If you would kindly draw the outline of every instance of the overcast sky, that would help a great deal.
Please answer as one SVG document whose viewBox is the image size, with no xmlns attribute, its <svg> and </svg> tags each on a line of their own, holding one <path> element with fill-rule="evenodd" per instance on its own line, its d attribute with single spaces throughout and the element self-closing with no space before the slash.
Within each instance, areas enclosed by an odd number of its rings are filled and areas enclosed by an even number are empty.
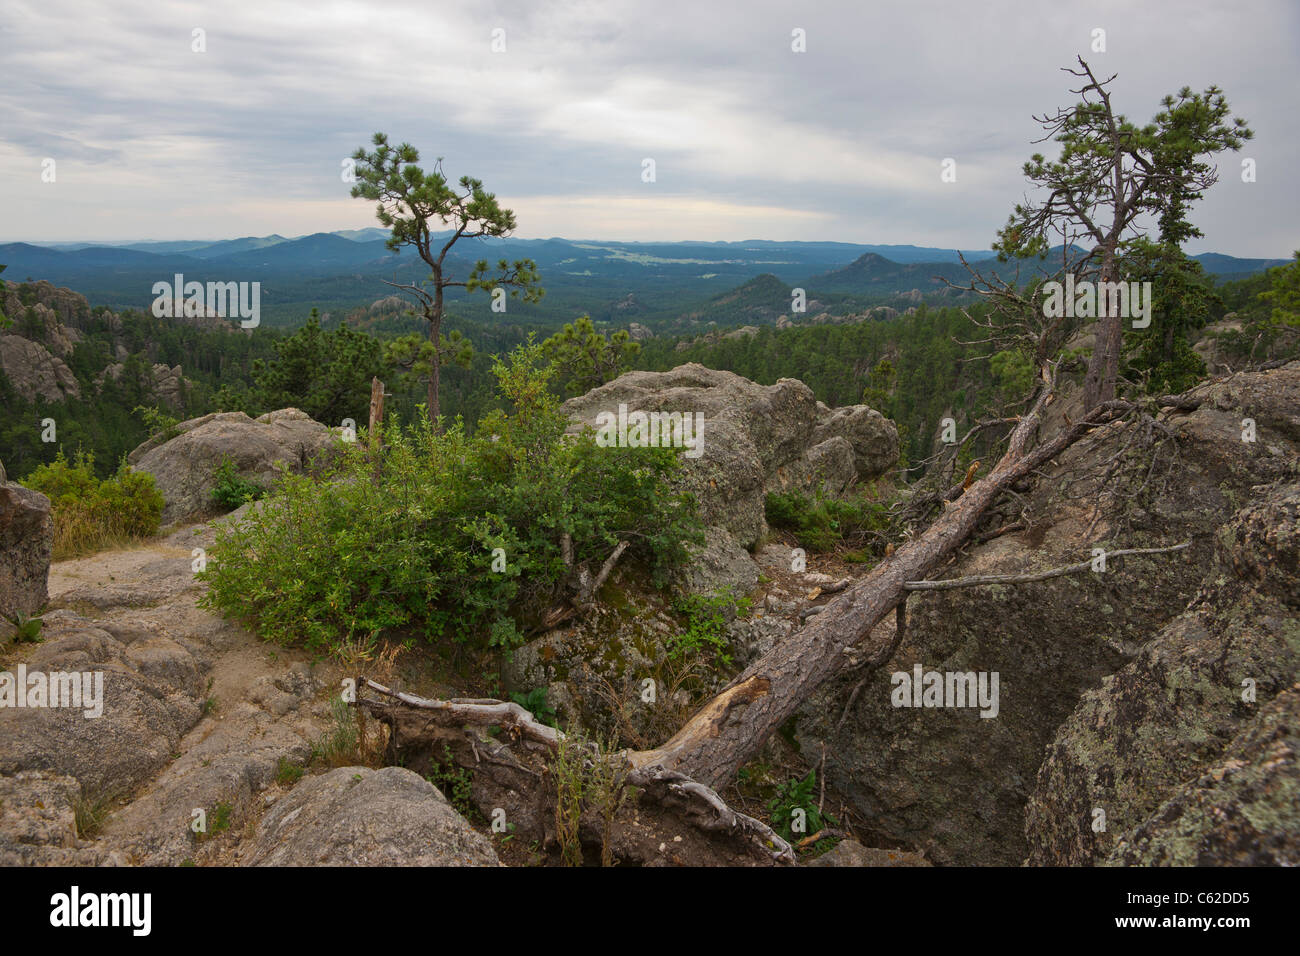
<svg viewBox="0 0 1300 956">
<path fill-rule="evenodd" d="M 1300 107 L 1300 4 L 1288 0 L 1249 3 L 1143 2 L 708 2 L 704 0 L 459 2 L 440 0 L 191 3 L 147 1 L 6 0 L 0 42 L 0 241 L 215 238 L 299 234 L 376 225 L 370 204 L 349 198 L 340 162 L 379 129 L 418 147 L 426 160 L 443 155 L 447 173 L 475 175 L 517 212 L 520 236 L 649 240 L 832 240 L 984 249 L 1026 187 L 1020 171 L 1039 132 L 1031 115 L 1073 103 L 1074 78 L 1058 70 L 1081 52 L 1099 72 L 1120 74 L 1113 88 L 1117 110 L 1146 122 L 1165 93 L 1217 84 L 1257 134 L 1241 153 L 1221 157 L 1222 179 L 1193 213 L 1207 237 L 1188 248 L 1249 256 L 1286 256 L 1300 245 Z M 1242 183 L 1241 158 L 1256 160 L 1257 182 Z M 945 158 L 956 160 L 956 182 L 940 181 Z M 806 34 L 806 53 L 791 50 L 795 28 Z M 1091 52 L 1097 28 L 1105 29 L 1106 52 Z M 641 181 L 646 158 L 655 160 L 655 183 Z M 44 160 L 55 160 L 55 182 L 42 182 Z M 193 52 L 195 29 L 205 31 L 206 52 Z M 492 51 L 493 30 L 504 31 L 505 52 Z"/>
</svg>

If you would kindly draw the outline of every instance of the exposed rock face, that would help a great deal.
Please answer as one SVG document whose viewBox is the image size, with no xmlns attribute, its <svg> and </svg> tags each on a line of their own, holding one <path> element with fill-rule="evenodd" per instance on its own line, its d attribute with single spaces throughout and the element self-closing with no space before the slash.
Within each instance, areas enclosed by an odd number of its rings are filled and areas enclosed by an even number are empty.
<svg viewBox="0 0 1300 956">
<path fill-rule="evenodd" d="M 99 865 L 104 855 L 96 852 L 77 835 L 74 806 L 81 792 L 77 781 L 70 777 L 42 771 L 24 771 L 12 776 L 0 776 L 0 866 L 65 865 Z"/>
<path fill-rule="evenodd" d="M 0 367 L 18 394 L 28 403 L 39 399 L 54 402 L 80 397 L 80 385 L 65 361 L 81 337 L 77 328 L 89 318 L 89 307 L 84 297 L 70 290 L 56 287 L 44 280 L 26 286 L 26 304 L 14 283 L 7 284 L 0 292 L 4 312 L 15 324 L 7 334 L 0 334 Z"/>
<path fill-rule="evenodd" d="M 0 367 L 18 394 L 27 402 L 33 402 L 38 398 L 51 402 L 80 397 L 81 391 L 75 376 L 64 362 L 43 345 L 17 335 L 5 334 L 0 336 Z"/>
<path fill-rule="evenodd" d="M 304 781 L 274 806 L 262 822 L 245 863 L 262 866 L 494 866 L 500 864 L 488 839 L 472 829 L 430 782 L 402 767 L 387 767 L 378 771 L 363 767 L 345 767 Z"/>
<path fill-rule="evenodd" d="M 87 718 L 88 703 L 77 707 L 0 707 L 0 775 L 26 770 L 42 770 L 75 777 L 88 794 L 128 793 L 158 772 L 170 759 L 183 734 L 197 722 L 201 714 L 202 665 L 186 647 L 164 635 L 108 624 L 103 627 L 65 610 L 44 615 L 43 643 L 6 669 L 13 670 L 22 662 L 28 674 L 102 674 L 102 713 Z"/>
<path fill-rule="evenodd" d="M 39 280 L 24 286 L 32 304 L 26 306 L 16 284 L 11 281 L 7 283 L 3 292 L 5 314 L 16 321 L 25 315 L 27 308 L 31 308 L 44 317 L 48 314 L 48 320 L 43 319 L 43 324 L 53 335 L 61 336 L 56 327 L 61 326 L 71 329 L 83 328 L 90 316 L 90 306 L 84 296 L 69 289 L 55 286 L 46 280 Z M 56 344 L 55 348 L 59 355 L 67 355 L 76 340 L 75 336 L 69 339 L 66 350 Z"/>
<path fill-rule="evenodd" d="M 169 440 L 154 439 L 136 448 L 127 458 L 135 470 L 152 473 L 165 502 L 162 519 L 166 524 L 207 512 L 212 508 L 210 497 L 214 484 L 213 475 L 225 456 L 231 459 L 242 478 L 269 488 L 282 468 L 298 473 L 309 469 L 333 448 L 336 440 L 328 427 L 313 420 L 299 409 L 276 410 L 254 419 L 241 412 L 215 413 L 181 423 L 178 428 L 181 434 Z"/>
<path fill-rule="evenodd" d="M 765 496 L 768 491 L 792 490 L 838 494 L 855 478 L 870 479 L 885 473 L 898 459 L 897 427 L 864 405 L 832 410 L 816 402 L 810 389 L 798 380 L 784 379 L 765 387 L 740 376 L 691 363 L 666 372 L 631 372 L 564 404 L 564 410 L 574 421 L 573 431 L 595 423 L 602 412 L 618 414 L 621 404 L 629 412 L 701 414 L 704 422 L 698 457 L 682 457 L 681 487 L 695 496 L 705 525 L 727 532 L 739 548 L 751 548 L 766 531 Z M 710 546 L 719 553 L 701 564 L 725 566 L 727 545 L 716 538 Z"/>
<path fill-rule="evenodd" d="M 899 452 L 897 427 L 879 412 L 864 405 L 859 405 L 830 409 L 818 402 L 818 423 L 811 438 L 816 444 L 838 437 L 846 439 L 853 452 L 853 460 L 858 478 L 868 480 L 878 476 L 897 462 Z"/>
<path fill-rule="evenodd" d="M 1197 778 L 1182 785 L 1136 829 L 1119 840 L 1106 862 L 1125 865 L 1300 866 L 1300 731 L 1300 683 L 1274 698 L 1224 750 L 1222 757 Z"/>
<path fill-rule="evenodd" d="M 155 363 L 150 370 L 151 380 L 150 389 L 156 401 L 178 410 L 183 406 L 189 383 L 184 377 L 180 365 L 169 367 L 161 363 Z M 119 380 L 125 368 L 124 362 L 119 361 L 106 366 L 103 372 L 96 378 L 96 386 L 101 387 L 106 379 Z"/>
<path fill-rule="evenodd" d="M 14 483 L 5 483 L 3 469 L 0 465 L 0 615 L 34 614 L 48 601 L 47 584 L 53 540 L 53 525 L 50 500 L 44 495 Z"/>
<path fill-rule="evenodd" d="M 1216 537 L 1213 562 L 1191 606 L 1143 647 L 1136 659 L 1084 696 L 1048 750 L 1025 816 L 1031 863 L 1057 865 L 1108 861 L 1175 864 L 1294 863 L 1300 860 L 1300 781 L 1296 778 L 1297 696 L 1294 685 L 1300 674 L 1300 485 L 1294 483 L 1245 508 Z M 1098 807 L 1106 814 L 1106 829 L 1094 833 L 1090 824 Z"/>
<path fill-rule="evenodd" d="M 868 677 L 842 727 L 838 726 L 849 696 L 863 675 L 851 673 L 817 693 L 799 712 L 797 738 L 806 753 L 817 753 L 826 741 L 828 779 L 857 805 L 881 838 L 923 847 L 936 863 L 1017 865 L 1030 854 L 1023 818 L 1046 749 L 1083 695 L 1132 662 L 1154 653 L 1151 669 L 1167 667 L 1171 647 L 1182 643 L 1214 660 L 1214 634 L 1190 633 L 1191 619 L 1179 623 L 1163 653 L 1146 646 L 1189 605 L 1216 553 L 1213 535 L 1266 486 L 1294 481 L 1300 456 L 1300 362 L 1269 371 L 1244 374 L 1199 389 L 1205 401 L 1198 410 L 1166 416 L 1177 435 L 1178 457 L 1169 473 L 1135 496 L 1147 472 L 1102 480 L 1108 465 L 1135 436 L 1132 425 L 1107 428 L 1073 447 L 1029 496 L 1032 527 L 970 548 L 942 576 L 1024 572 L 1079 562 L 1093 549 L 1171 545 L 1191 538 L 1192 549 L 1172 555 L 1122 559 L 1103 574 L 1070 575 L 1037 583 L 920 593 L 910 597 L 907 638 L 893 659 Z M 911 671 L 918 662 L 926 670 L 1000 673 L 1000 711 L 996 718 L 981 719 L 975 709 L 892 707 L 890 674 Z M 1079 792 L 1058 810 L 1044 807 L 1056 821 L 1054 833 L 1036 836 L 1057 862 L 1096 857 L 1090 842 L 1091 808 L 1102 805 L 1113 819 L 1117 796 L 1093 804 L 1093 791 L 1075 775 L 1084 757 L 1063 768 L 1059 788 L 1038 783 L 1039 800 L 1064 802 L 1068 788 Z M 1294 679 L 1284 663 L 1264 667 L 1264 650 L 1291 642 L 1278 614 L 1251 619 L 1261 689 L 1266 674 L 1275 694 Z M 1194 777 L 1240 727 L 1231 723 L 1217 728 L 1211 748 L 1169 775 Z M 1167 735 L 1157 722 L 1148 732 L 1153 764 L 1133 763 L 1154 768 L 1179 755 L 1153 756 Z M 1120 716 L 1126 721 L 1167 705 L 1143 696 Z M 1275 561 L 1295 559 L 1292 553 L 1258 559 L 1257 580 L 1276 576 Z M 1139 803 L 1145 816 L 1169 795 L 1167 788 L 1157 787 Z M 1111 839 L 1141 822 L 1120 809 Z M 1240 440 L 1243 417 L 1257 420 L 1258 441 Z M 1061 494 L 1062 483 L 1088 476 L 1070 486 L 1070 498 Z M 1249 563 L 1252 549 L 1242 548 L 1238 559 Z M 1247 625 L 1233 623 L 1230 635 Z"/>
</svg>

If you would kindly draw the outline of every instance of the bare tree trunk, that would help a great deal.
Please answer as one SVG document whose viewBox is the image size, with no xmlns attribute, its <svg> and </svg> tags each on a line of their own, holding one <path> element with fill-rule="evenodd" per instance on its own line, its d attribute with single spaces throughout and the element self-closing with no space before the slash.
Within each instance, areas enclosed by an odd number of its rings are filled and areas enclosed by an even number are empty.
<svg viewBox="0 0 1300 956">
<path fill-rule="evenodd" d="M 381 380 L 376 376 L 372 378 L 372 385 L 369 412 L 369 426 L 368 431 L 370 446 L 370 452 L 373 470 L 373 480 L 377 485 L 381 476 L 380 443 L 380 430 L 384 413 L 384 386 Z"/>
<path fill-rule="evenodd" d="M 429 418 L 435 432 L 439 431 L 440 403 L 440 332 L 443 315 L 444 292 L 441 273 L 434 270 L 435 296 L 431 314 L 426 316 L 429 322 L 429 334 L 433 349 L 432 364 L 427 389 L 427 406 Z"/>
<path fill-rule="evenodd" d="M 1084 381 L 1084 409 L 1092 409 L 1114 398 L 1121 350 L 1123 340 L 1121 316 L 1107 316 L 1096 319 L 1095 327 L 1095 342 Z M 1116 255 L 1113 248 L 1108 248 L 1104 251 L 1099 281 L 1112 282 L 1116 277 Z M 1098 301 L 1103 301 L 1099 294 Z"/>
</svg>

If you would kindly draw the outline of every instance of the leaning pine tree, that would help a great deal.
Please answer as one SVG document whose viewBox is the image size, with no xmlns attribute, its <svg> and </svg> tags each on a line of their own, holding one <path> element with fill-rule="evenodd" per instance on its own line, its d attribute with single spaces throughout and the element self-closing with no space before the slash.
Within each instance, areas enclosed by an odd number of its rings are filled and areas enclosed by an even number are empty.
<svg viewBox="0 0 1300 956">
<path fill-rule="evenodd" d="M 1036 118 L 1049 137 L 1061 145 L 1060 155 L 1052 161 L 1037 153 L 1024 166 L 1024 174 L 1039 190 L 1037 197 L 1017 205 L 994 245 L 1001 257 L 1029 258 L 1044 255 L 1055 241 L 1061 243 L 1064 268 L 1079 279 L 1120 280 L 1124 245 L 1147 235 L 1147 223 L 1156 218 L 1167 236 L 1169 220 L 1185 223 L 1183 212 L 1218 180 L 1218 171 L 1209 158 L 1224 150 L 1237 150 L 1254 135 L 1241 117 L 1231 117 L 1223 92 L 1213 85 L 1200 94 L 1185 87 L 1175 96 L 1166 96 L 1152 123 L 1139 127 L 1113 109 L 1109 87 L 1115 76 L 1100 81 L 1081 57 L 1078 68 L 1065 70 L 1086 82 L 1073 92 L 1082 98 L 1072 107 Z M 1096 339 L 1084 382 L 1084 407 L 1090 409 L 1115 397 L 1123 334 L 1120 315 L 1108 315 L 1097 319 Z M 1091 251 L 1074 263 L 1075 242 L 1091 244 Z M 1175 243 L 1200 234 L 1189 226 L 1171 237 Z"/>
<path fill-rule="evenodd" d="M 406 142 L 392 148 L 385 133 L 376 133 L 373 138 L 374 152 L 359 149 L 353 154 L 356 180 L 350 195 L 377 202 L 377 219 L 392 232 L 386 246 L 395 252 L 406 246 L 413 247 L 431 272 L 424 282 L 388 283 L 414 298 L 428 326 L 429 340 L 414 366 L 428 371 L 427 410 L 431 422 L 437 429 L 440 415 L 439 371 L 444 359 L 456 356 L 462 349 L 461 342 L 445 340 L 440 333 L 445 315 L 445 291 L 450 288 L 509 291 L 510 296 L 536 303 L 544 294 L 535 262 L 531 259 L 499 260 L 494 267 L 480 259 L 464 279 L 455 279 L 449 272 L 448 255 L 459 240 L 509 236 L 517 226 L 513 211 L 501 207 L 494 194 L 484 190 L 482 181 L 465 175 L 452 187 L 443 173 L 441 157 L 430 172 L 420 168 L 418 150 Z M 438 225 L 450 228 L 450 235 L 434 235 Z"/>
</svg>

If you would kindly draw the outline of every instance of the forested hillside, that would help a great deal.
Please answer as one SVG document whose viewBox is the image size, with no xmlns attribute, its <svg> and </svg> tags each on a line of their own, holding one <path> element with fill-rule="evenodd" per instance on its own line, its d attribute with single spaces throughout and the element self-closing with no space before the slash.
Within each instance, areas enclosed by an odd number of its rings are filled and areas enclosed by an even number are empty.
<svg viewBox="0 0 1300 956">
<path fill-rule="evenodd" d="M 296 333 L 267 327 L 244 331 L 228 323 L 154 317 L 146 312 L 89 307 L 81 296 L 40 283 L 7 283 L 12 325 L 6 333 L 52 348 L 63 334 L 36 314 L 42 301 L 67 300 L 59 323 L 75 339 L 61 359 L 79 386 L 58 395 L 22 394 L 0 364 L 0 442 L 10 474 L 21 476 L 57 453 L 92 452 L 101 475 L 114 471 L 119 459 L 151 434 L 149 409 L 176 421 L 211 411 L 241 410 L 254 415 L 293 404 L 322 421 L 366 420 L 372 374 L 386 381 L 389 413 L 402 422 L 413 420 L 423 399 L 422 377 L 384 358 L 385 344 L 420 330 L 421 320 L 392 296 L 323 322 L 307 314 Z M 783 377 L 800 378 L 829 406 L 866 402 L 899 424 L 904 463 L 918 463 L 933 451 L 935 423 L 948 416 L 963 425 L 994 414 L 1023 393 L 1030 371 L 1024 355 L 992 352 L 979 342 L 967 313 L 980 318 L 984 307 L 911 305 L 895 300 L 902 307 L 817 315 L 783 327 L 737 321 L 738 331 L 710 325 L 707 331 L 647 337 L 621 358 L 619 368 L 665 370 L 690 361 L 769 384 Z M 1205 344 L 1237 361 L 1297 355 L 1296 337 L 1272 319 L 1273 304 L 1262 295 L 1297 271 L 1294 265 L 1219 284 Z M 491 373 L 493 359 L 532 337 L 545 339 L 545 329 L 515 323 L 488 325 L 459 318 L 453 309 L 446 329 L 463 336 L 474 349 L 464 364 L 445 364 L 440 388 L 445 416 L 462 416 L 471 432 L 484 413 L 501 406 Z M 166 402 L 159 399 L 150 370 L 155 364 L 183 369 L 183 390 Z M 746 288 L 765 289 L 772 308 L 784 300 L 784 289 L 772 276 L 758 278 Z M 42 420 L 57 421 L 57 442 L 42 442 Z M 619 329 L 618 323 L 596 324 L 602 337 Z M 687 314 L 680 324 L 699 330 L 700 323 Z M 753 311 L 740 311 L 734 317 L 755 321 Z"/>
</svg>

